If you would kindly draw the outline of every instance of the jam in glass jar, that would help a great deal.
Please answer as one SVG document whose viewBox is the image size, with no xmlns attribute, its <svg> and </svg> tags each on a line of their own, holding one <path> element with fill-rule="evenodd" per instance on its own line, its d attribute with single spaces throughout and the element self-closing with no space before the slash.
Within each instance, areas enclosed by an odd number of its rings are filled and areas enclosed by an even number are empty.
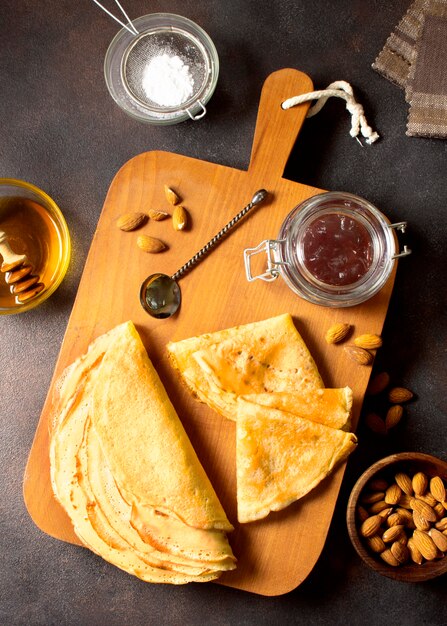
<svg viewBox="0 0 447 626">
<path fill-rule="evenodd" d="M 406 222 L 390 224 L 379 210 L 366 200 L 352 194 L 339 192 L 328 192 L 311 197 L 293 209 L 283 222 L 277 240 L 264 240 L 256 248 L 249 248 L 244 251 L 247 280 L 251 281 L 258 279 L 273 281 L 280 275 L 294 292 L 312 303 L 332 307 L 344 307 L 353 306 L 369 299 L 381 289 L 389 278 L 397 258 L 412 253 L 406 245 L 400 254 L 396 247 L 395 229 L 405 232 Z M 264 273 L 254 276 L 251 271 L 250 257 L 263 251 L 267 257 L 267 267 Z"/>
</svg>

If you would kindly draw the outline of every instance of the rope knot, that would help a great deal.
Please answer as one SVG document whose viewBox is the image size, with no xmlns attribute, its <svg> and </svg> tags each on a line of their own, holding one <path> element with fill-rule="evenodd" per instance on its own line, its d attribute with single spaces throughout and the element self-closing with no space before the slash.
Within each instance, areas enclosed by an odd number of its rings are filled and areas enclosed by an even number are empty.
<svg viewBox="0 0 447 626">
<path fill-rule="evenodd" d="M 368 144 L 374 143 L 380 136 L 368 125 L 362 105 L 356 101 L 353 92 L 351 85 L 345 81 L 335 81 L 328 86 L 325 90 L 314 91 L 287 99 L 281 105 L 283 109 L 288 109 L 292 107 L 311 100 L 317 100 L 308 110 L 307 117 L 311 117 L 315 115 L 319 112 L 330 97 L 336 97 L 344 99 L 346 104 L 346 108 L 351 115 L 351 126 L 350 135 L 356 139 L 360 132 Z"/>
</svg>

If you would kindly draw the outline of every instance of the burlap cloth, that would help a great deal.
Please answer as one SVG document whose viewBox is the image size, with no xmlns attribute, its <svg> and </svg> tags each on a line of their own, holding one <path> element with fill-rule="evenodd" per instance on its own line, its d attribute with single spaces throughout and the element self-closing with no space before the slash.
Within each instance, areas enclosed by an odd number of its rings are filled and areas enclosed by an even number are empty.
<svg viewBox="0 0 447 626">
<path fill-rule="evenodd" d="M 414 0 L 387 40 L 384 47 L 374 62 L 372 67 L 386 78 L 405 90 L 405 96 L 409 106 L 406 134 L 410 136 L 447 137 L 447 0 Z"/>
</svg>

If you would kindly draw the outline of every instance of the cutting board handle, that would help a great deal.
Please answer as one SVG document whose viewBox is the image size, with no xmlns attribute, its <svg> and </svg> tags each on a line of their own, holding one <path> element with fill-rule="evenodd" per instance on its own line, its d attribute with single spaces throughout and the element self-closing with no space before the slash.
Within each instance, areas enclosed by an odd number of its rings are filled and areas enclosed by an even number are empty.
<svg viewBox="0 0 447 626">
<path fill-rule="evenodd" d="M 251 175 L 255 175 L 260 184 L 265 187 L 269 188 L 269 181 L 276 181 L 282 177 L 288 159 L 309 108 L 309 103 L 302 104 L 287 110 L 281 109 L 281 104 L 287 99 L 313 90 L 313 85 L 309 76 L 295 69 L 283 69 L 270 74 L 263 85 L 260 101 L 249 168 Z"/>
</svg>

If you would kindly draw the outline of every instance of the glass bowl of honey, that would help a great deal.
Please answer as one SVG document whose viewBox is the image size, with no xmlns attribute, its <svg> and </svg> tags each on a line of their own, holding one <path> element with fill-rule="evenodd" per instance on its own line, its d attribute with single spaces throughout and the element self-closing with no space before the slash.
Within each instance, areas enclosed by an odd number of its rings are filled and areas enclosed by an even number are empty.
<svg viewBox="0 0 447 626">
<path fill-rule="evenodd" d="M 36 307 L 53 294 L 65 276 L 69 263 L 71 251 L 71 244 L 68 228 L 62 212 L 50 196 L 36 186 L 21 180 L 0 177 L 0 315 L 21 313 Z"/>
<path fill-rule="evenodd" d="M 393 270 L 397 258 L 412 253 L 406 245 L 400 253 L 395 230 L 405 231 L 406 222 L 391 224 L 377 208 L 366 200 L 350 193 L 336 192 L 325 192 L 309 198 L 294 208 L 288 215 L 282 225 L 277 239 L 265 240 L 254 248 L 248 248 L 244 251 L 246 275 L 249 281 L 260 279 L 269 282 L 281 276 L 291 290 L 304 299 L 315 304 L 334 308 L 355 306 L 371 298 L 385 285 Z M 251 266 L 251 257 L 265 252 L 267 260 L 265 271 L 254 276 Z"/>
</svg>

